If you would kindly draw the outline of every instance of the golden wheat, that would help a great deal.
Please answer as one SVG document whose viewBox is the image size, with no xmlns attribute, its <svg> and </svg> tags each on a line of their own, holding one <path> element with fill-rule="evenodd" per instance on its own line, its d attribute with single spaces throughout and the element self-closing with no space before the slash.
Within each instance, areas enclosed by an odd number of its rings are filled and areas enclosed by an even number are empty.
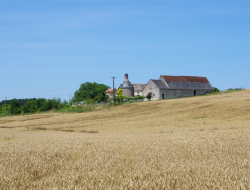
<svg viewBox="0 0 250 190">
<path fill-rule="evenodd" d="M 238 92 L 212 96 L 205 96 L 128 104 L 114 107 L 104 108 L 99 111 L 73 114 L 49 113 L 0 118 L 0 189 L 7 189 L 250 189 L 250 90 L 245 90 Z"/>
</svg>

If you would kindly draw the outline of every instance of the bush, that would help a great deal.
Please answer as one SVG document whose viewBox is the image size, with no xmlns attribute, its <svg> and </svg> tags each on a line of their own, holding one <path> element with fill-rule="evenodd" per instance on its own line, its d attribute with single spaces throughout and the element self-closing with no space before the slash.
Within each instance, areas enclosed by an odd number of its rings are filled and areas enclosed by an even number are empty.
<svg viewBox="0 0 250 190">
<path fill-rule="evenodd" d="M 149 92 L 146 97 L 147 97 L 148 100 L 151 100 L 152 96 L 152 92 Z"/>
<path fill-rule="evenodd" d="M 115 97 L 115 101 L 113 102 L 119 102 L 117 103 L 122 104 L 125 98 L 126 99 L 128 100 L 128 97 L 125 97 L 122 93 L 122 89 L 118 89 L 116 93 L 118 95 Z"/>
<path fill-rule="evenodd" d="M 144 99 L 146 97 L 138 95 L 137 94 L 136 99 Z"/>
<path fill-rule="evenodd" d="M 87 99 L 86 102 L 88 104 L 95 104 L 97 102 L 93 99 Z"/>
<path fill-rule="evenodd" d="M 213 86 L 214 92 L 219 92 L 220 90 L 218 88 L 214 87 Z"/>
</svg>

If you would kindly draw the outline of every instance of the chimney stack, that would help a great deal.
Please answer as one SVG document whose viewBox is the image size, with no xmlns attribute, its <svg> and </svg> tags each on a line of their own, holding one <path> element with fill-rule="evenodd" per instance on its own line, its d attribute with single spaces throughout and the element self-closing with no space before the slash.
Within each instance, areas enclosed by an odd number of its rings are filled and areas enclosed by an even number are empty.
<svg viewBox="0 0 250 190">
<path fill-rule="evenodd" d="M 125 76 L 125 80 L 128 80 L 128 74 L 126 72 Z"/>
</svg>

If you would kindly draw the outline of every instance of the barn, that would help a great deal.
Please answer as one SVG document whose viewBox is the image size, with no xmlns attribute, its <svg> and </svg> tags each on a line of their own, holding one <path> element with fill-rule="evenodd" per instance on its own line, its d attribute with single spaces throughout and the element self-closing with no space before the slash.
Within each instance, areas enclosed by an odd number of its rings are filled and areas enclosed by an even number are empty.
<svg viewBox="0 0 250 190">
<path fill-rule="evenodd" d="M 150 79 L 146 86 L 144 87 L 143 92 L 144 96 L 151 92 L 152 94 L 152 100 L 166 99 L 184 97 L 200 95 L 206 94 L 212 92 L 213 92 L 213 88 L 210 83 L 206 77 L 190 76 L 176 76 L 164 75 L 160 75 L 159 79 L 155 80 L 156 79 Z"/>
</svg>

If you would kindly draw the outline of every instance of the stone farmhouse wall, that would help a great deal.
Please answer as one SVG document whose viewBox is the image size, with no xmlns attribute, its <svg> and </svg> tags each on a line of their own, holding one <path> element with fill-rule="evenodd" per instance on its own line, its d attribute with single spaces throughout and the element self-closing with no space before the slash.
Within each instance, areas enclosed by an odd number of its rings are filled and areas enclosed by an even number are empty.
<svg viewBox="0 0 250 190">
<path fill-rule="evenodd" d="M 153 95 L 151 99 L 152 100 L 159 100 L 160 98 L 160 89 L 150 80 L 146 86 L 143 90 L 143 95 L 146 96 L 147 96 L 148 93 L 151 92 L 153 93 Z"/>
<path fill-rule="evenodd" d="M 160 89 L 150 80 L 146 87 L 144 88 L 143 93 L 144 96 L 148 96 L 146 95 L 150 92 L 154 93 L 151 99 L 152 100 L 156 100 L 163 99 L 163 95 L 161 94 L 164 94 L 164 99 L 177 98 L 184 97 L 188 97 L 198 95 L 203 95 L 213 91 L 201 90 L 188 90 L 190 89 L 184 90 L 186 89 L 182 90 L 166 89 Z"/>
<path fill-rule="evenodd" d="M 144 95 L 143 91 L 136 91 L 135 89 L 134 94 L 135 98 L 137 95 L 144 96 Z"/>
</svg>

